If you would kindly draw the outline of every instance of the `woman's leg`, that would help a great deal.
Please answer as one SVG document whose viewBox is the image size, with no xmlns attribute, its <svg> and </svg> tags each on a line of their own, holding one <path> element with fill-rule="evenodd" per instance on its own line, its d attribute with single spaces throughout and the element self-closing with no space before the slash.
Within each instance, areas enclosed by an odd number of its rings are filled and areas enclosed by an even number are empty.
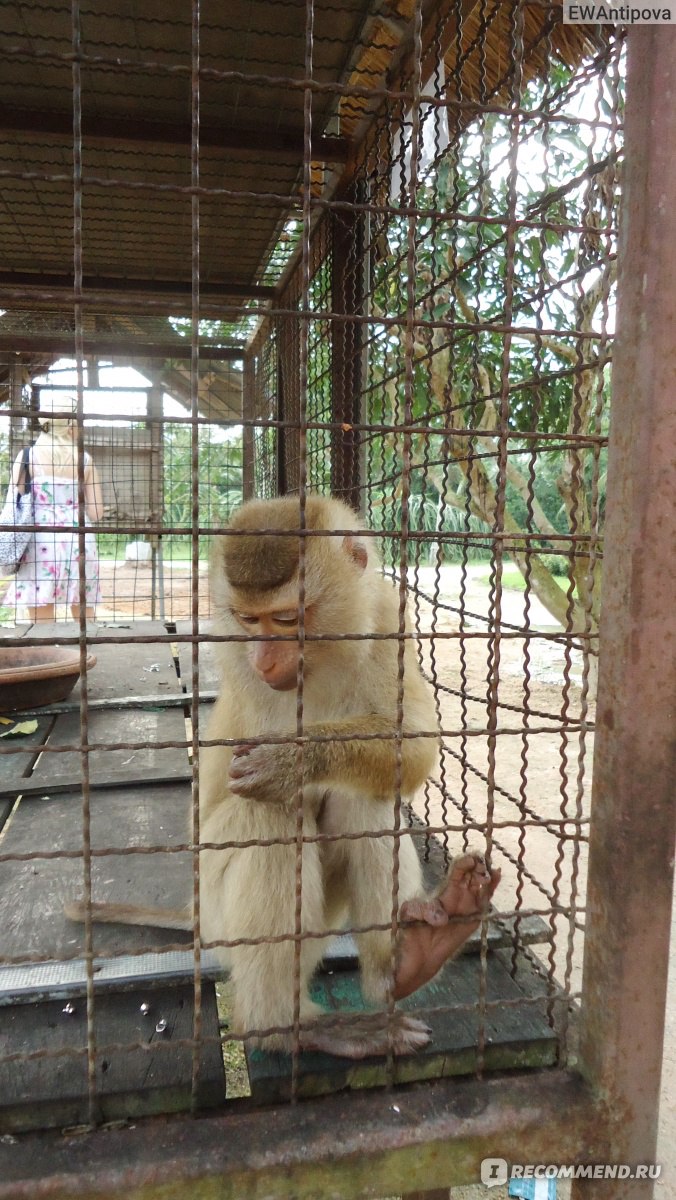
<svg viewBox="0 0 676 1200">
<path fill-rule="evenodd" d="M 80 617 L 80 604 L 75 603 L 71 605 L 71 613 L 74 620 L 79 621 Z M 94 619 L 95 613 L 94 607 L 87 605 L 85 609 L 85 614 L 87 619 Z"/>
<path fill-rule="evenodd" d="M 55 604 L 46 604 L 48 605 L 31 606 L 27 606 L 27 611 L 29 620 L 34 622 L 43 621 L 55 621 Z"/>
</svg>

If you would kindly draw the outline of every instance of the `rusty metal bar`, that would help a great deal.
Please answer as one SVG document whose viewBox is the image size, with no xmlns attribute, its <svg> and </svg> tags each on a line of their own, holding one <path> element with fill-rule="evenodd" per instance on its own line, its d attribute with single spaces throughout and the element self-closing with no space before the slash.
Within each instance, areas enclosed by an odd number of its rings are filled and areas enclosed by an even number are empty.
<svg viewBox="0 0 676 1200">
<path fill-rule="evenodd" d="M 676 374 L 676 159 L 676 29 L 646 26 L 629 30 L 626 124 L 627 144 L 617 342 L 609 461 L 603 616 L 600 629 L 600 663 L 584 977 L 581 1052 L 584 1073 L 613 1114 L 607 1161 L 652 1163 L 655 1155 L 672 899 L 674 838 L 676 639 L 672 574 L 665 566 L 674 561 L 676 483 L 674 381 Z M 603 1190 L 610 1200 L 650 1197 L 650 1182 L 615 1181 Z M 591 1197 L 594 1187 L 579 1183 L 575 1197 Z"/>
<path fill-rule="evenodd" d="M 65 1137 L 59 1133 L 23 1137 L 14 1144 L 0 1144 L 0 1200 L 66 1200 L 123 1195 L 129 1200 L 179 1200 L 188 1192 L 197 1200 L 253 1200 L 255 1196 L 274 1195 L 279 1200 L 316 1200 L 317 1196 L 339 1195 L 345 1200 L 366 1195 L 400 1195 L 401 1186 L 419 1190 L 477 1182 L 483 1157 L 512 1157 L 517 1145 L 522 1162 L 549 1162 L 554 1143 L 561 1162 L 593 1162 L 602 1152 L 601 1109 L 595 1106 L 582 1081 L 572 1073 L 543 1071 L 502 1078 L 441 1080 L 394 1092 L 354 1092 L 313 1103 L 267 1109 L 262 1140 L 260 1111 L 245 1111 L 196 1120 L 183 1116 Z"/>
<path fill-rule="evenodd" d="M 358 508 L 360 503 L 359 482 L 359 436 L 353 426 L 362 419 L 360 400 L 363 393 L 361 377 L 363 334 L 363 325 L 331 321 L 332 349 L 332 419 L 338 424 L 332 435 L 331 471 L 332 475 L 332 492 Z M 333 311 L 347 314 L 360 312 L 363 301 L 363 217 L 355 212 L 350 216 L 333 213 L 331 221 L 332 243 L 331 268 L 331 306 Z M 356 187 L 353 199 L 359 199 Z"/>
<path fill-rule="evenodd" d="M 298 460 L 294 454 L 295 432 L 298 428 L 301 399 L 300 394 L 299 366 L 298 323 L 288 316 L 277 323 L 277 348 L 278 414 L 281 422 L 277 442 L 277 468 L 278 494 L 283 495 L 297 491 L 298 485 Z"/>
<path fill-rule="evenodd" d="M 88 1113 L 90 1123 L 100 1119 L 96 1073 L 97 1063 L 97 1042 L 93 977 L 94 943 L 91 915 L 92 883 L 92 859 L 88 692 L 87 661 L 87 611 L 85 558 L 84 422 L 83 417 L 84 387 L 83 312 L 75 297 L 73 304 L 74 343 L 77 384 L 77 473 L 79 608 L 79 634 L 81 693 L 80 724 L 80 761 L 82 781 L 81 809 L 82 815 L 82 887 L 87 906 L 84 927 L 84 958 L 86 970 L 86 1060 Z M 82 290 L 83 268 L 83 199 L 81 114 L 82 108 L 82 74 L 78 58 L 82 41 L 80 0 L 71 0 L 72 82 L 72 181 L 73 243 L 73 296 Z"/>
<path fill-rule="evenodd" d="M 190 343 L 185 341 L 144 341 L 141 333 L 135 339 L 132 334 L 127 338 L 90 338 L 85 335 L 83 339 L 85 355 L 112 356 L 128 360 L 134 357 L 169 359 L 190 359 Z M 54 353 L 59 355 L 72 356 L 74 352 L 74 334 L 45 335 L 37 333 L 29 335 L 0 334 L 0 353 L 17 354 L 21 353 L 34 354 Z M 211 345 L 207 342 L 201 343 L 202 357 L 215 361 L 242 361 L 245 351 L 245 347 Z"/>
<path fill-rule="evenodd" d="M 244 500 L 253 498 L 255 491 L 254 461 L 255 447 L 255 436 L 252 422 L 255 418 L 256 382 L 256 366 L 255 359 L 250 355 L 244 360 L 243 371 L 242 396 L 242 415 L 248 423 L 243 426 L 243 463 L 242 494 Z"/>
</svg>

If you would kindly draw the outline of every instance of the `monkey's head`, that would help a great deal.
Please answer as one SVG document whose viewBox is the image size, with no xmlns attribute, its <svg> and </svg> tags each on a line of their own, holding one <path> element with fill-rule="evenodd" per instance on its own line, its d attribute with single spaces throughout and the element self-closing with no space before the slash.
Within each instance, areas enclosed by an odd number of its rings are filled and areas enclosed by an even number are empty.
<svg viewBox="0 0 676 1200">
<path fill-rule="evenodd" d="M 377 561 L 367 539 L 360 536 L 361 528 L 354 512 L 339 500 L 309 494 L 306 500 L 305 525 L 308 534 L 300 533 L 300 505 L 297 497 L 245 503 L 232 518 L 224 537 L 219 538 L 212 557 L 211 582 L 215 606 L 228 627 L 235 625 L 256 639 L 284 636 L 287 640 L 253 640 L 247 648 L 249 660 L 256 675 L 276 691 L 288 691 L 296 686 L 299 660 L 300 586 L 301 541 L 304 545 L 304 626 L 306 634 L 368 632 L 363 606 L 364 576 L 368 563 Z M 304 648 L 304 671 L 310 673 L 321 660 L 323 645 L 309 640 Z"/>
</svg>

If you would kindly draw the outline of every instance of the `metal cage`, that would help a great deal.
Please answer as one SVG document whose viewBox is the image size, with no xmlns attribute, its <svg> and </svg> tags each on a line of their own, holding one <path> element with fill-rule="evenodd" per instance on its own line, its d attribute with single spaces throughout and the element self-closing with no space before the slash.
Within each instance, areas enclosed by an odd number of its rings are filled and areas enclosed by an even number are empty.
<svg viewBox="0 0 676 1200">
<path fill-rule="evenodd" d="M 2 265 L 0 272 L 0 455 L 6 479 L 46 413 L 75 405 L 71 590 L 42 593 L 21 568 L 0 602 L 0 757 L 0 1196 L 155 1195 L 430 1196 L 479 1180 L 482 1159 L 568 1165 L 575 1196 L 595 1195 L 594 1163 L 624 1167 L 603 1185 L 607 1197 L 649 1196 L 655 1160 L 673 867 L 673 492 L 675 109 L 673 30 L 564 23 L 560 5 L 371 0 L 196 0 L 171 14 L 144 0 L 135 6 L 7 1 L 1 17 Z M 415 1057 L 352 1063 L 302 1052 L 297 1006 L 289 1057 L 261 1052 L 230 1028 L 232 996 L 199 925 L 200 765 L 220 679 L 207 558 L 242 499 L 298 496 L 301 580 L 308 496 L 337 495 L 359 514 L 399 597 L 397 701 L 392 819 L 349 836 L 384 838 L 392 847 L 392 946 L 397 932 L 398 845 L 406 837 L 417 847 L 427 885 L 437 885 L 454 854 L 480 842 L 504 878 L 470 948 L 411 1002 L 433 1025 L 432 1045 Z M 438 766 L 414 798 L 401 796 L 404 647 L 411 639 L 435 703 Z M 45 706 L 44 684 L 17 704 L 4 665 L 51 651 L 56 642 L 77 660 L 75 691 Z M 91 901 L 136 898 L 160 908 L 196 902 L 191 932 L 98 926 Z M 338 1014 L 360 1004 L 355 928 L 341 930 L 315 983 L 318 996 Z M 296 727 L 275 736 L 299 746 L 299 811 L 302 815 L 304 722 L 301 672 Z M 87 591 L 86 538 L 96 535 L 99 593 Z M 36 543 L 47 557 L 63 532 L 36 519 Z M 80 930 L 62 914 L 76 891 L 88 912 Z M 100 476 L 102 501 L 90 516 L 91 462 Z M 303 931 L 288 930 L 298 964 Z"/>
</svg>

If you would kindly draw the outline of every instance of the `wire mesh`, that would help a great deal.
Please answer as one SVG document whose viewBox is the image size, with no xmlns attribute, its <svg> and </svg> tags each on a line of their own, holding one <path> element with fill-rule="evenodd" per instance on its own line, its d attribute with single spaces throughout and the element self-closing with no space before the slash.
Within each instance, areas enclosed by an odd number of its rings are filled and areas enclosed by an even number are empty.
<svg viewBox="0 0 676 1200">
<path fill-rule="evenodd" d="M 529 1023 L 547 1030 L 547 1063 L 571 1063 L 581 964 L 603 530 L 622 100 L 622 38 L 562 26 L 554 8 L 511 4 L 388 5 L 389 16 L 354 0 L 268 0 L 224 6 L 197 0 L 180 16 L 98 14 L 77 2 L 24 5 L 5 4 L 2 54 L 14 96 L 3 126 L 7 271 L 0 274 L 0 392 L 8 419 L 0 430 L 2 477 L 36 436 L 42 404 L 74 397 L 75 495 L 71 525 L 73 593 L 51 594 L 43 613 L 23 567 L 0 604 L 1 657 L 57 644 L 79 651 L 76 691 L 44 708 L 42 685 L 17 709 L 7 677 L 0 685 L 8 736 L 0 738 L 0 876 L 5 914 L 17 894 L 45 912 L 37 931 L 23 906 L 0 940 L 0 1002 L 13 1003 L 16 969 L 29 970 L 35 1005 L 54 1003 L 61 1040 L 45 1048 L 29 1024 L 0 1061 L 0 1071 L 50 1060 L 86 1063 L 86 1104 L 67 1107 L 72 1124 L 131 1114 L 135 1054 L 188 1075 L 180 1087 L 148 1086 L 147 1110 L 224 1102 L 217 1078 L 223 1049 L 229 1095 L 248 1088 L 242 1048 L 261 1089 L 261 1039 L 283 1025 L 291 1055 L 279 1093 L 296 1100 L 313 1082 L 302 1048 L 307 1029 L 303 968 L 308 945 L 349 931 L 361 946 L 378 937 L 396 976 L 401 940 L 402 861 L 415 845 L 428 886 L 442 879 L 452 856 L 477 846 L 503 874 L 490 915 L 481 920 L 464 991 L 420 993 L 412 1010 L 432 1023 L 435 1039 L 466 1028 L 470 1041 L 442 1055 L 459 1074 L 528 1063 Z M 208 590 L 208 557 L 238 539 L 226 525 L 243 499 L 296 495 L 297 619 L 290 631 L 234 628 Z M 394 589 L 394 616 L 377 612 L 339 632 L 315 619 L 313 495 L 337 495 L 359 512 L 369 553 L 377 546 Z M 203 837 L 200 761 L 220 744 L 224 796 L 232 750 L 243 741 L 294 755 L 286 824 L 252 817 L 248 833 Z M 278 1021 L 242 1029 L 231 981 L 213 992 L 209 952 L 291 945 L 292 1004 Z M 329 743 L 335 761 L 393 750 L 384 796 L 336 825 L 309 810 L 313 761 Z M 262 708 L 244 729 L 253 683 L 218 675 L 226 650 L 289 640 L 299 647 L 292 707 Z M 126 989 L 135 1017 L 115 1024 L 95 977 L 101 964 L 183 952 L 190 959 L 173 991 L 160 994 L 156 970 Z M 250 868 L 251 917 L 214 935 L 199 882 L 208 854 Z M 349 909 L 308 927 L 305 911 L 313 864 L 333 861 L 340 846 Z M 191 910 L 183 931 L 98 925 L 91 901 Z M 340 678 L 341 648 L 366 677 L 377 640 L 392 646 L 386 729 L 376 721 L 361 674 Z M 6 1116 L 10 1126 L 63 1123 L 63 1097 L 25 1093 Z M 38 968 L 83 960 L 84 991 L 50 1001 Z M 440 740 L 436 768 L 413 795 L 403 785 L 412 743 Z M 389 1039 L 379 1083 L 416 1077 L 394 1052 L 395 1004 L 391 990 L 381 998 Z M 419 671 L 433 698 L 435 721 L 411 731 L 408 687 Z M 288 896 L 265 897 L 266 861 L 289 849 Z M 378 896 L 357 873 L 375 845 L 386 847 L 388 876 Z M 326 717 L 318 711 L 311 664 L 334 657 L 336 669 L 322 677 Z M 85 895 L 85 935 L 63 917 L 63 900 Z M 65 536 L 53 512 L 36 522 L 36 538 Z M 87 581 L 85 548 L 96 537 L 98 591 Z M 514 1015 L 509 1058 L 497 1032 L 501 1014 Z M 274 561 L 277 550 L 263 511 L 258 532 Z M 209 723 L 218 690 L 229 720 Z M 329 796 L 355 783 L 320 779 Z M 100 499 L 90 497 L 92 462 L 100 480 Z M 126 113 L 144 112 L 133 134 Z"/>
</svg>

